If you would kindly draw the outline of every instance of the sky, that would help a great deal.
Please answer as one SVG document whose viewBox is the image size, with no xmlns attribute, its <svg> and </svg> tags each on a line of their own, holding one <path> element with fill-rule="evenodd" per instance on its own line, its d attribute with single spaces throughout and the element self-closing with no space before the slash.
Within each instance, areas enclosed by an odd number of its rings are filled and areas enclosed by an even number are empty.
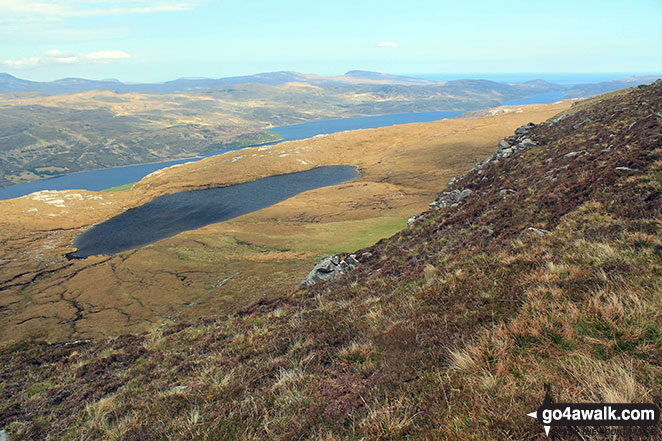
<svg viewBox="0 0 662 441">
<path fill-rule="evenodd" d="M 401 74 L 428 74 L 530 72 L 587 72 L 662 73 L 662 2 L 658 0 L 543 1 L 471 0 L 459 1 L 432 0 L 314 0 L 227 0 L 217 1 L 195 0 L 114 0 L 0 0 L 0 71 L 30 80 L 47 81 L 65 77 L 81 77 L 93 79 L 117 79 L 128 82 L 159 82 L 184 77 L 222 77 L 285 70 L 334 76 L 355 69 Z"/>
</svg>

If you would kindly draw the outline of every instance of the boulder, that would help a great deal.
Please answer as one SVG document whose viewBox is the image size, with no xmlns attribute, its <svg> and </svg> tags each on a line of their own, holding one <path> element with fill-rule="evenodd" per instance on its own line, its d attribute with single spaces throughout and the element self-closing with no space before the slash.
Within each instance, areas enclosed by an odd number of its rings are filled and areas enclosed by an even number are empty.
<svg viewBox="0 0 662 441">
<path fill-rule="evenodd" d="M 526 148 L 531 147 L 537 145 L 537 143 L 529 138 L 525 138 L 518 144 L 518 148 Z"/>
<path fill-rule="evenodd" d="M 354 254 L 352 254 L 341 260 L 337 255 L 326 257 L 318 262 L 307 276 L 301 281 L 301 286 L 310 286 L 323 281 L 331 280 L 349 271 L 358 265 L 359 262 Z"/>
<path fill-rule="evenodd" d="M 515 130 L 515 135 L 520 136 L 529 133 L 532 128 L 536 127 L 536 123 L 530 122 L 529 123 L 520 127 Z"/>
</svg>

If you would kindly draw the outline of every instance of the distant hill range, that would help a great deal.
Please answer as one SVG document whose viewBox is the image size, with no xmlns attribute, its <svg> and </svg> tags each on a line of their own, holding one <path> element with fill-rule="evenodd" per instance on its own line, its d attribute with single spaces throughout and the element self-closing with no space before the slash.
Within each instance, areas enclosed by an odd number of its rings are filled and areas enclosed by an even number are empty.
<svg viewBox="0 0 662 441">
<path fill-rule="evenodd" d="M 275 86 L 287 83 L 302 83 L 322 86 L 367 84 L 374 85 L 388 85 L 434 87 L 444 86 L 453 89 L 462 89 L 473 88 L 481 91 L 498 89 L 509 86 L 519 89 L 528 89 L 533 93 L 543 93 L 551 91 L 566 91 L 566 97 L 583 97 L 595 95 L 654 81 L 657 76 L 639 76 L 599 83 L 571 85 L 559 85 L 540 80 L 536 80 L 523 83 L 501 83 L 485 80 L 459 80 L 443 82 L 435 82 L 413 77 L 394 75 L 368 71 L 354 70 L 338 76 L 325 76 L 287 71 L 273 72 L 215 79 L 207 78 L 182 78 L 161 83 L 124 83 L 117 80 L 91 80 L 80 78 L 65 78 L 49 82 L 39 82 L 21 79 L 5 73 L 0 73 L 0 93 L 9 93 L 26 92 L 53 95 L 75 93 L 96 90 L 106 90 L 121 93 L 135 92 L 144 93 L 172 93 L 197 92 L 241 84 L 259 84 Z"/>
</svg>

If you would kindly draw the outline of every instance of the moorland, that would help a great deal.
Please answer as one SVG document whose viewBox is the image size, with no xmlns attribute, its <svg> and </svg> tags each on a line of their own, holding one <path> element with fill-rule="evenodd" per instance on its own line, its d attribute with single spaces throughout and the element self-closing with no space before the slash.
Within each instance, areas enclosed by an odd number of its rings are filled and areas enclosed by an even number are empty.
<svg viewBox="0 0 662 441">
<path fill-rule="evenodd" d="M 0 288 L 1 296 L 0 339 L 18 341 L 28 338 L 57 342 L 148 330 L 165 323 L 200 317 L 211 317 L 231 313 L 264 297 L 279 295 L 296 287 L 315 262 L 325 255 L 352 251 L 372 244 L 404 228 L 407 218 L 424 210 L 435 195 L 451 178 L 468 169 L 494 149 L 498 141 L 523 123 L 543 121 L 571 105 L 570 101 L 555 104 L 502 108 L 478 119 L 454 119 L 332 134 L 309 139 L 246 149 L 155 172 L 124 191 L 100 192 L 77 191 L 41 192 L 0 203 L 3 217 L 0 221 Z M 78 261 L 67 261 L 65 254 L 72 251 L 74 237 L 91 226 L 163 194 L 194 189 L 225 186 L 268 176 L 335 164 L 357 165 L 362 177 L 347 184 L 306 192 L 260 211 L 162 240 L 146 247 L 109 256 L 98 256 Z"/>
<path fill-rule="evenodd" d="M 298 251 L 311 253 L 323 243 L 307 242 L 321 231 L 337 251 L 355 251 L 360 265 L 335 281 L 276 293 L 287 264 L 269 273 L 269 286 L 245 284 L 247 302 L 232 313 L 186 321 L 185 314 L 149 332 L 64 342 L 23 339 L 0 348 L 0 419 L 6 432 L 16 439 L 94 439 L 151 440 L 174 439 L 372 440 L 387 439 L 546 439 L 539 423 L 525 415 L 540 406 L 548 382 L 557 402 L 651 402 L 660 405 L 662 230 L 662 82 L 577 102 L 535 107 L 469 120 L 452 120 L 340 134 L 217 156 L 150 176 L 126 192 L 103 193 L 79 192 L 43 193 L 0 203 L 10 216 L 3 220 L 3 268 L 14 268 L 0 289 L 13 303 L 3 305 L 4 337 L 11 328 L 20 334 L 21 325 L 10 320 L 49 320 L 38 337 L 53 341 L 89 331 L 93 314 L 98 324 L 133 302 L 132 312 L 150 308 L 154 293 L 143 297 L 141 284 L 160 279 L 161 292 L 200 292 L 197 301 L 222 297 L 208 288 L 226 289 L 246 273 L 221 260 L 233 252 L 257 263 Z M 247 216 L 180 235 L 134 252 L 67 263 L 58 257 L 77 230 L 158 194 L 193 186 L 216 185 L 247 179 L 239 170 L 253 170 L 253 176 L 306 165 L 309 161 L 355 164 L 363 177 L 347 185 L 316 190 Z M 380 223 L 389 217 L 404 219 L 441 191 L 469 194 L 457 203 L 439 203 L 409 226 Z M 563 439 L 588 439 L 574 428 L 553 427 L 551 435 Z M 101 302 L 119 298 L 123 303 L 104 310 L 93 294 L 107 286 Z M 513 130 L 529 120 L 540 123 L 515 133 L 524 147 L 512 150 Z M 352 236 L 373 242 L 381 224 L 386 239 L 362 247 Z M 659 424 L 648 435 L 650 440 L 662 437 Z M 61 321 L 75 325 L 67 331 L 55 331 Z"/>
</svg>

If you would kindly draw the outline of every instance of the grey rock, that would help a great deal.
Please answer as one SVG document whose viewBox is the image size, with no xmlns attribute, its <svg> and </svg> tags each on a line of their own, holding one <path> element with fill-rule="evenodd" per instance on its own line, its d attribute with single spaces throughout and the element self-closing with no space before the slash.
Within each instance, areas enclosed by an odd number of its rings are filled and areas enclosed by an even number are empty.
<svg viewBox="0 0 662 441">
<path fill-rule="evenodd" d="M 189 387 L 186 385 L 177 385 L 179 386 L 174 386 L 171 390 L 171 392 L 177 393 L 185 391 Z"/>
<path fill-rule="evenodd" d="M 500 151 L 503 150 L 510 148 L 511 146 L 508 142 L 504 140 L 500 140 L 498 144 L 498 147 Z"/>
<path fill-rule="evenodd" d="M 410 217 L 407 221 L 407 226 L 409 227 L 419 220 L 421 217 L 422 219 L 422 215 L 419 215 L 421 214 Z"/>
<path fill-rule="evenodd" d="M 564 156 L 568 158 L 579 156 L 588 153 L 585 151 L 575 151 L 565 154 Z"/>
<path fill-rule="evenodd" d="M 317 272 L 326 273 L 330 273 L 335 271 L 339 263 L 338 256 L 332 256 L 321 260 L 315 267 Z"/>
<path fill-rule="evenodd" d="M 632 168 L 628 167 L 615 167 L 615 170 L 620 171 L 630 171 L 634 172 L 635 171 L 639 171 L 639 169 Z"/>
<path fill-rule="evenodd" d="M 528 230 L 529 231 L 531 231 L 541 236 L 542 236 L 548 233 L 544 231 L 533 227 L 529 227 Z"/>
<path fill-rule="evenodd" d="M 528 133 L 529 133 L 532 128 L 536 127 L 536 123 L 530 122 L 529 123 L 520 127 L 515 130 L 515 135 L 524 135 Z"/>
<path fill-rule="evenodd" d="M 564 119 L 568 117 L 568 115 L 564 114 L 555 118 L 550 121 L 549 126 L 551 127 L 562 121 Z"/>
<path fill-rule="evenodd" d="M 531 147 L 537 145 L 537 143 L 529 138 L 524 138 L 518 145 L 519 148 L 526 148 Z"/>
<path fill-rule="evenodd" d="M 357 266 L 359 262 L 354 254 L 353 254 L 341 260 L 337 255 L 327 257 L 318 262 L 310 273 L 305 277 L 301 283 L 301 286 L 310 286 L 323 281 L 331 280 L 349 271 Z"/>
<path fill-rule="evenodd" d="M 467 197 L 472 194 L 472 190 L 468 189 L 460 190 L 452 190 L 448 192 L 443 192 L 436 200 L 429 204 L 430 208 L 441 208 L 449 206 L 453 206 L 458 203 L 463 199 Z"/>
<path fill-rule="evenodd" d="M 0 430 L 0 441 L 7 441 L 9 438 L 9 433 L 4 430 Z"/>
<path fill-rule="evenodd" d="M 465 198 L 469 196 L 473 193 L 472 190 L 468 189 L 463 189 L 458 196 L 458 202 Z"/>
<path fill-rule="evenodd" d="M 592 121 L 588 118 L 585 119 L 585 120 L 577 124 L 573 125 L 573 129 L 577 129 L 582 126 L 586 124 L 591 122 Z"/>
<path fill-rule="evenodd" d="M 503 188 L 505 189 L 500 189 L 498 194 L 502 196 L 513 193 L 516 193 L 516 191 L 512 189 L 508 188 Z"/>
<path fill-rule="evenodd" d="M 350 254 L 349 256 L 344 259 L 344 260 L 348 265 L 352 265 L 355 266 L 359 264 L 358 260 L 356 259 L 356 255 L 354 254 Z"/>
<path fill-rule="evenodd" d="M 64 347 L 72 345 L 84 344 L 93 341 L 93 339 L 89 338 L 91 339 L 77 340 L 68 342 L 64 342 L 54 343 L 53 346 L 58 347 Z"/>
<path fill-rule="evenodd" d="M 506 158 L 510 156 L 514 151 L 511 147 L 500 152 L 499 157 L 504 158 Z"/>
</svg>

